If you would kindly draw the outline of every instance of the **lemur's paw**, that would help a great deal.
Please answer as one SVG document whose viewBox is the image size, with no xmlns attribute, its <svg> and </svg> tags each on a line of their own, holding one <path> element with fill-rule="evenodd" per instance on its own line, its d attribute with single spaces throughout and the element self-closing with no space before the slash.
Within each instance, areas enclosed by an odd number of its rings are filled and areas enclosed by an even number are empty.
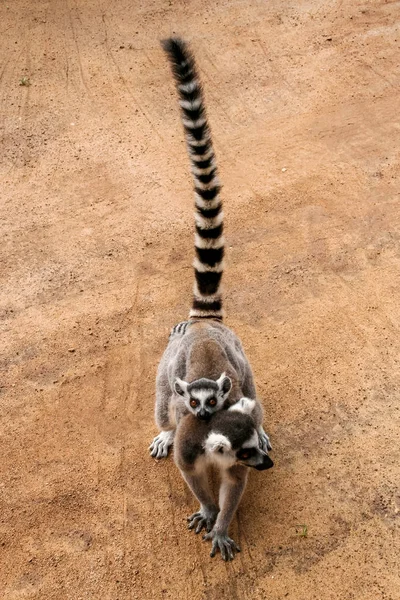
<svg viewBox="0 0 400 600">
<path fill-rule="evenodd" d="M 218 513 L 218 509 L 212 510 L 207 510 L 201 507 L 200 511 L 193 514 L 187 518 L 188 522 L 189 522 L 188 529 L 195 529 L 195 533 L 198 534 L 204 529 L 208 532 L 212 530 Z"/>
<path fill-rule="evenodd" d="M 157 459 L 167 457 L 169 450 L 173 443 L 174 437 L 174 431 L 161 431 L 159 435 L 154 438 L 149 448 L 151 456 Z"/>
<path fill-rule="evenodd" d="M 212 549 L 210 555 L 212 557 L 214 557 L 218 549 L 220 551 L 222 559 L 225 561 L 233 560 L 236 552 L 240 552 L 239 546 L 230 538 L 227 535 L 213 531 L 203 536 L 203 540 L 212 540 Z"/>
<path fill-rule="evenodd" d="M 272 446 L 269 437 L 266 433 L 262 427 L 259 430 L 259 434 L 260 446 L 263 451 L 267 453 L 272 450 Z"/>
</svg>

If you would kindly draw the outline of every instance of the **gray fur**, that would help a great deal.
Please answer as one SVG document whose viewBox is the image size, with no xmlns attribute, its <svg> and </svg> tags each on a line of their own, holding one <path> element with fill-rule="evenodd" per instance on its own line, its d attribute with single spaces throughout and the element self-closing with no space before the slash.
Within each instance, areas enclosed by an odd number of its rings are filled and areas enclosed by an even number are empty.
<svg viewBox="0 0 400 600">
<path fill-rule="evenodd" d="M 222 409 L 226 409 L 244 397 L 256 399 L 256 393 L 252 371 L 239 339 L 230 328 L 217 321 L 190 321 L 184 328 L 184 333 L 180 333 L 177 325 L 173 329 L 166 349 L 159 364 L 156 382 L 156 396 L 155 417 L 156 423 L 162 431 L 174 431 L 181 417 L 191 412 L 196 416 L 201 416 L 201 412 L 207 412 L 207 417 Z M 263 411 L 259 401 L 255 400 L 255 406 L 252 414 L 260 434 L 260 442 L 267 452 L 270 448 L 269 440 L 262 428 Z M 204 393 L 203 405 L 198 393 L 192 392 L 193 396 L 200 403 L 194 408 L 190 407 L 191 390 L 210 390 L 209 394 Z M 220 377 L 224 374 L 231 381 L 231 388 L 228 395 L 223 395 L 221 390 L 218 391 L 218 380 L 222 386 L 225 379 Z M 161 453 L 157 452 L 156 437 L 150 447 L 151 455 L 157 458 L 166 456 L 164 446 Z M 214 389 L 217 402 L 214 407 L 204 405 L 205 400 L 213 395 Z M 168 448 L 173 442 L 173 435 L 168 438 Z M 176 390 L 186 392 L 181 395 Z"/>
</svg>

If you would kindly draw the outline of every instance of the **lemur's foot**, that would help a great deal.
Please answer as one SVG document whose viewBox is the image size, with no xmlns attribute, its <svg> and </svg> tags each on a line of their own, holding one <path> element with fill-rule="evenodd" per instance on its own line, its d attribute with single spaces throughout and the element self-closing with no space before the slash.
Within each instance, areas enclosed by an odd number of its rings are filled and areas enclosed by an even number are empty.
<svg viewBox="0 0 400 600">
<path fill-rule="evenodd" d="M 173 443 L 174 437 L 174 431 L 161 431 L 159 435 L 154 438 L 149 448 L 151 456 L 157 459 L 167 457 L 169 450 Z"/>
<path fill-rule="evenodd" d="M 210 555 L 212 557 L 214 557 L 218 549 L 220 550 L 221 556 L 224 561 L 228 561 L 233 560 L 236 552 L 240 552 L 239 546 L 230 538 L 227 535 L 219 533 L 213 530 L 202 537 L 205 540 L 212 540 L 212 549 Z"/>
<path fill-rule="evenodd" d="M 263 451 L 267 453 L 272 450 L 272 445 L 271 445 L 269 437 L 264 430 L 263 427 L 260 427 L 259 432 L 260 446 Z"/>
<path fill-rule="evenodd" d="M 189 522 L 188 529 L 195 529 L 196 534 L 201 533 L 202 529 L 206 529 L 207 533 L 211 531 L 214 525 L 219 510 L 215 506 L 215 509 L 206 509 L 201 507 L 199 511 L 193 514 L 187 518 L 188 522 Z"/>
</svg>

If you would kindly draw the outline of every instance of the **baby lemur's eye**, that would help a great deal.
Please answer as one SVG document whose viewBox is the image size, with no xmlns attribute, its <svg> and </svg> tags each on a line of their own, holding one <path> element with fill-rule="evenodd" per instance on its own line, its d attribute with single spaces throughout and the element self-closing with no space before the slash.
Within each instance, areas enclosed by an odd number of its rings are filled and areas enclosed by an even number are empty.
<svg viewBox="0 0 400 600">
<path fill-rule="evenodd" d="M 245 452 L 246 453 L 241 453 L 241 454 L 240 458 L 244 460 L 247 460 L 249 457 L 250 456 L 249 453 Z"/>
<path fill-rule="evenodd" d="M 197 400 L 193 399 L 191 399 L 190 402 L 190 406 L 194 408 L 196 408 L 197 404 L 198 404 Z"/>
<path fill-rule="evenodd" d="M 213 398 L 209 400 L 208 404 L 211 406 L 215 406 L 217 404 L 217 400 Z"/>
</svg>

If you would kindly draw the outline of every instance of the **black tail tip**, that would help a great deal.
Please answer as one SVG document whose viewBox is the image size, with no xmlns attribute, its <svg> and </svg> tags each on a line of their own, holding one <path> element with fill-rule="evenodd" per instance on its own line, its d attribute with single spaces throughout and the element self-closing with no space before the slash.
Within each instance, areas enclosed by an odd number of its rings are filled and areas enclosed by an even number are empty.
<svg viewBox="0 0 400 600">
<path fill-rule="evenodd" d="M 182 38 L 178 37 L 170 37 L 172 38 L 167 38 L 160 41 L 160 43 L 164 51 L 170 54 L 175 54 L 181 52 L 181 53 L 185 51 L 187 47 L 186 42 Z"/>
</svg>

